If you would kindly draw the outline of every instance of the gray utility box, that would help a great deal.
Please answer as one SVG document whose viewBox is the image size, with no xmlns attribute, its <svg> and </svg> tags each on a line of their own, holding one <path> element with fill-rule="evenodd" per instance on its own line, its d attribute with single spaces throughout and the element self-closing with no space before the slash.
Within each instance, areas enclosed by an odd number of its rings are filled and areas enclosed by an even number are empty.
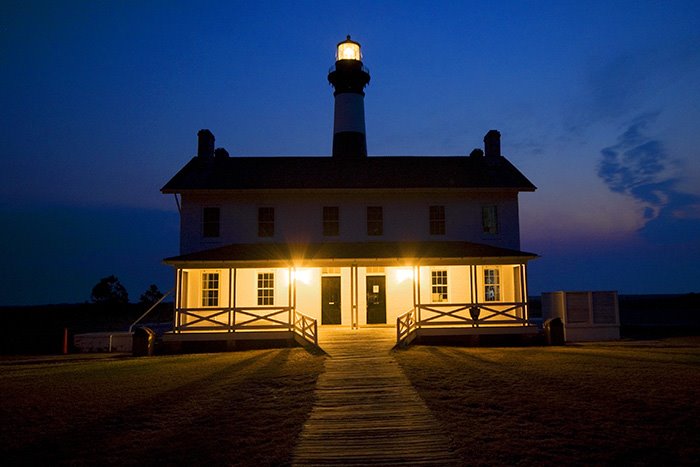
<svg viewBox="0 0 700 467">
<path fill-rule="evenodd" d="M 614 340 L 620 338 L 619 310 L 617 292 L 613 291 L 597 291 L 575 292 L 556 291 L 542 294 L 542 309 L 543 319 L 560 318 L 564 325 L 564 334 L 566 342 L 605 340 Z"/>
</svg>

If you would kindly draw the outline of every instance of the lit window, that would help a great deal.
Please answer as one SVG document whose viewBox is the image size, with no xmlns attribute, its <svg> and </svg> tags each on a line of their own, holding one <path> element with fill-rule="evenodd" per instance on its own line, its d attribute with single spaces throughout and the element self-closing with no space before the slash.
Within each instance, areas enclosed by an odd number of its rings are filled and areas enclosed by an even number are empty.
<svg viewBox="0 0 700 467">
<path fill-rule="evenodd" d="M 205 273 L 202 274 L 202 307 L 216 307 L 219 303 L 219 273 Z"/>
<path fill-rule="evenodd" d="M 429 211 L 429 219 L 430 235 L 445 235 L 445 206 L 430 206 Z"/>
<path fill-rule="evenodd" d="M 258 210 L 258 237 L 270 237 L 274 236 L 274 207 L 260 207 Z"/>
<path fill-rule="evenodd" d="M 216 207 L 204 207 L 202 211 L 202 236 L 206 238 L 219 237 L 220 235 L 220 208 Z"/>
<path fill-rule="evenodd" d="M 490 205 L 486 206 L 482 206 L 482 223 L 483 233 L 488 234 L 498 234 L 499 229 L 498 222 L 498 211 L 496 205 Z"/>
<path fill-rule="evenodd" d="M 372 236 L 378 236 L 383 235 L 383 210 L 381 206 L 371 206 L 367 208 L 367 235 Z"/>
<path fill-rule="evenodd" d="M 447 274 L 447 270 L 431 270 L 431 298 L 432 302 L 444 302 L 448 301 L 448 291 Z"/>
<path fill-rule="evenodd" d="M 500 301 L 500 284 L 499 269 L 484 269 L 485 301 Z"/>
<path fill-rule="evenodd" d="M 323 236 L 339 236 L 339 207 L 323 207 L 323 217 L 322 221 L 323 227 Z"/>
<path fill-rule="evenodd" d="M 265 273 L 258 273 L 257 278 L 257 304 L 262 306 L 269 305 L 274 305 L 274 273 L 269 272 Z"/>
</svg>

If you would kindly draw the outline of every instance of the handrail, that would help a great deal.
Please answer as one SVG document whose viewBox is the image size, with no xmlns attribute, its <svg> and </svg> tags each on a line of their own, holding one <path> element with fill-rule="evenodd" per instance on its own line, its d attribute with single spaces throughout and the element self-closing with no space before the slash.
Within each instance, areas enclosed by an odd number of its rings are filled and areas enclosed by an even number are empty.
<svg viewBox="0 0 700 467">
<path fill-rule="evenodd" d="M 519 309 L 524 310 L 526 304 L 522 302 L 500 302 L 487 304 L 481 303 L 424 304 L 418 305 L 419 308 L 433 314 L 432 316 L 426 317 L 419 323 L 422 326 L 454 325 L 465 324 L 469 324 L 473 326 L 479 326 L 479 324 L 502 324 L 515 323 L 527 325 L 529 319 L 512 314 Z M 469 311 L 469 316 L 463 316 L 457 313 Z M 481 317 L 480 315 L 482 310 L 491 314 Z M 451 320 L 443 320 L 446 318 Z"/>
<path fill-rule="evenodd" d="M 306 340 L 318 346 L 318 321 L 297 311 L 287 320 L 273 318 L 278 315 L 289 312 L 293 308 L 288 306 L 266 306 L 264 307 L 241 307 L 181 308 L 177 310 L 179 314 L 195 318 L 192 322 L 177 326 L 174 331 L 179 332 L 190 329 L 203 331 L 208 330 L 218 330 L 230 332 L 252 330 L 277 330 L 281 329 L 292 330 Z M 230 320 L 226 323 L 214 319 L 224 314 L 230 314 Z M 210 312 L 211 314 L 205 315 L 201 312 Z"/>
<path fill-rule="evenodd" d="M 133 329 L 133 327 L 137 324 L 154 309 L 168 296 L 173 293 L 175 289 L 173 288 L 165 294 L 156 302 L 144 313 L 135 321 L 131 324 L 128 330 L 129 333 L 131 333 Z"/>
<path fill-rule="evenodd" d="M 531 322 L 525 317 L 515 315 L 517 310 L 523 310 L 523 315 L 527 304 L 524 302 L 497 302 L 488 304 L 480 303 L 443 303 L 417 304 L 416 307 L 398 316 L 396 321 L 397 331 L 396 339 L 397 345 L 406 344 L 412 340 L 412 334 L 417 333 L 419 327 L 452 326 L 461 326 L 470 325 L 475 328 L 482 324 L 487 325 L 499 325 L 516 324 L 526 326 Z M 419 322 L 418 318 L 418 309 L 428 313 L 423 313 Z M 481 316 L 482 311 L 488 312 L 487 316 Z"/>
<path fill-rule="evenodd" d="M 294 322 L 294 331 L 310 342 L 311 342 L 318 347 L 318 333 L 317 320 L 296 311 Z"/>
<path fill-rule="evenodd" d="M 263 307 L 237 307 L 233 308 L 227 307 L 183 308 L 176 309 L 180 315 L 193 317 L 195 319 L 188 323 L 177 325 L 174 330 L 178 332 L 187 329 L 204 330 L 200 323 L 210 323 L 211 325 L 207 326 L 207 330 L 225 330 L 231 332 L 238 330 L 267 328 L 265 329 L 285 328 L 289 329 L 290 323 L 272 317 L 288 312 L 292 308 L 288 306 L 265 306 Z M 227 314 L 229 315 L 229 319 L 225 322 L 218 321 L 214 318 Z M 252 313 L 259 310 L 260 314 Z"/>
<path fill-rule="evenodd" d="M 402 344 L 410 335 L 413 332 L 417 329 L 416 311 L 414 307 L 403 314 L 397 317 L 397 345 Z"/>
</svg>

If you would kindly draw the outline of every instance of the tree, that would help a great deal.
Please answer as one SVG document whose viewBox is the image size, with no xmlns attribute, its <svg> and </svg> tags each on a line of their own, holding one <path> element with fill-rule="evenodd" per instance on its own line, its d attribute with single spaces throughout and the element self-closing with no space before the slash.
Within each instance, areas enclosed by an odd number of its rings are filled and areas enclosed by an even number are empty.
<svg viewBox="0 0 700 467">
<path fill-rule="evenodd" d="M 149 307 L 155 304 L 159 300 L 163 297 L 163 294 L 158 288 L 155 284 L 151 284 L 147 290 L 140 296 L 140 303 L 145 306 Z"/>
<path fill-rule="evenodd" d="M 94 303 L 107 304 L 125 304 L 129 301 L 127 291 L 115 275 L 111 275 L 101 279 L 98 284 L 95 285 L 92 290 L 91 298 Z"/>
</svg>

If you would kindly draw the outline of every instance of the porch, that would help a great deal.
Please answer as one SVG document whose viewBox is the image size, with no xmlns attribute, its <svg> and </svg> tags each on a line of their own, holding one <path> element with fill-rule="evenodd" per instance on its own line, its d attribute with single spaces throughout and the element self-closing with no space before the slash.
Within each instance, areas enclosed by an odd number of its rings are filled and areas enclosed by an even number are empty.
<svg viewBox="0 0 700 467">
<path fill-rule="evenodd" d="M 339 244 L 300 248 L 289 245 L 275 245 L 260 252 L 260 245 L 237 245 L 171 259 L 166 261 L 176 267 L 176 286 L 174 332 L 168 339 L 184 341 L 203 340 L 205 335 L 212 339 L 230 341 L 275 338 L 291 339 L 316 345 L 324 325 L 339 325 L 354 329 L 371 325 L 396 326 L 397 343 L 407 344 L 420 335 L 490 334 L 502 328 L 507 334 L 529 333 L 537 331 L 528 321 L 527 286 L 527 262 L 535 255 L 465 242 L 443 242 L 415 244 Z M 240 259 L 227 259 L 234 252 Z M 366 257 L 355 256 L 362 251 Z M 481 256 L 468 256 L 478 252 Z"/>
</svg>

